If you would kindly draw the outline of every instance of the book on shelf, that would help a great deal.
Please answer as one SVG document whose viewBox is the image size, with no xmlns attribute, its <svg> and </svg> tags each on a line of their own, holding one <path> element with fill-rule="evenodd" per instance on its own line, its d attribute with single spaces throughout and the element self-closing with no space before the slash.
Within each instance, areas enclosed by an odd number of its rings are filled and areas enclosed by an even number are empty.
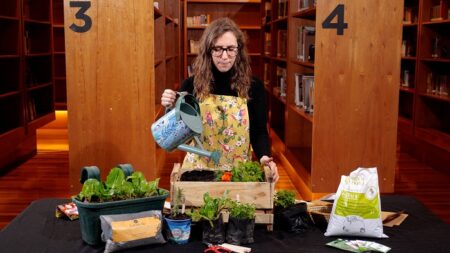
<svg viewBox="0 0 450 253">
<path fill-rule="evenodd" d="M 409 70 L 406 69 L 401 72 L 401 86 L 404 87 L 411 87 L 411 82 L 413 79 L 413 73 Z"/>
<path fill-rule="evenodd" d="M 413 9 L 414 8 L 405 6 L 404 11 L 403 20 L 403 24 L 410 24 L 414 22 L 413 13 Z"/>
<path fill-rule="evenodd" d="M 190 16 L 186 17 L 187 23 L 187 27 L 206 26 L 211 22 L 211 15 L 209 14 L 201 14 L 201 15 L 189 17 Z"/>
<path fill-rule="evenodd" d="M 276 70 L 277 78 L 277 82 L 276 86 L 279 90 L 279 94 L 275 94 L 285 98 L 286 94 L 286 75 L 287 73 L 286 68 L 278 67 L 278 65 Z"/>
<path fill-rule="evenodd" d="M 198 54 L 199 52 L 200 41 L 194 40 L 189 40 L 189 52 L 194 54 Z"/>
<path fill-rule="evenodd" d="M 305 75 L 303 76 L 302 77 L 302 84 L 303 92 L 304 96 L 303 107 L 306 113 L 313 113 L 314 109 L 314 83 L 315 81 L 314 76 L 310 75 Z"/>
<path fill-rule="evenodd" d="M 437 73 L 429 72 L 427 76 L 427 82 L 426 80 L 427 87 L 426 92 L 430 94 L 445 96 L 449 96 L 450 80 L 450 75 L 445 73 Z"/>
<path fill-rule="evenodd" d="M 314 60 L 315 38 L 315 27 L 309 26 L 300 26 L 298 27 L 297 28 L 297 39 L 296 43 L 297 47 L 297 59 L 300 61 L 309 61 L 313 62 Z"/>
<path fill-rule="evenodd" d="M 272 7 L 271 2 L 265 2 L 264 7 L 264 15 L 262 19 L 262 24 L 266 24 L 270 22 L 271 21 L 272 11 Z"/>
<path fill-rule="evenodd" d="M 316 0 L 297 0 L 297 11 L 301 11 L 306 10 L 315 6 L 316 4 Z"/>
<path fill-rule="evenodd" d="M 294 98 L 294 102 L 297 107 L 302 107 L 303 109 L 304 102 L 303 104 L 304 99 L 302 91 L 303 91 L 302 83 L 302 79 L 303 75 L 300 73 L 295 73 L 294 75 L 295 83 Z"/>
<path fill-rule="evenodd" d="M 265 34 L 264 53 L 264 54 L 269 55 L 270 55 L 271 47 L 271 34 L 270 32 L 266 32 Z"/>
<path fill-rule="evenodd" d="M 280 19 L 286 17 L 287 17 L 288 9 L 288 0 L 279 0 L 278 3 L 278 18 Z"/>
<path fill-rule="evenodd" d="M 286 57 L 287 39 L 287 31 L 285 30 L 279 30 L 277 34 L 277 57 Z"/>
<path fill-rule="evenodd" d="M 270 63 L 264 63 L 264 67 L 263 78 L 265 85 L 266 83 L 268 84 L 270 79 L 269 64 Z"/>
<path fill-rule="evenodd" d="M 438 21 L 443 20 L 444 15 L 443 14 L 443 8 L 442 4 L 444 3 L 439 3 L 441 4 L 431 6 L 430 13 L 430 20 L 433 21 Z"/>
<path fill-rule="evenodd" d="M 29 30 L 25 30 L 24 35 L 24 50 L 25 54 L 29 54 L 31 49 L 31 43 L 29 34 Z"/>
<path fill-rule="evenodd" d="M 286 81 L 286 77 L 284 76 L 282 76 L 280 80 L 280 97 L 286 97 L 286 88 L 287 90 Z"/>
<path fill-rule="evenodd" d="M 402 42 L 401 51 L 401 56 L 404 57 L 410 57 L 414 55 L 414 45 L 410 42 L 412 41 L 407 40 L 403 40 Z"/>
</svg>

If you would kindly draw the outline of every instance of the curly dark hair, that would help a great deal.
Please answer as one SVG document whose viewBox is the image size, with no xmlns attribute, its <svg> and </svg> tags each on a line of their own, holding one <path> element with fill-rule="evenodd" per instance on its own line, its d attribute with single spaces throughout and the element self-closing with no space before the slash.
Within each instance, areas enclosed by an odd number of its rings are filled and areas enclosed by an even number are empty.
<svg viewBox="0 0 450 253">
<path fill-rule="evenodd" d="M 237 91 L 239 97 L 245 98 L 249 98 L 248 92 L 251 84 L 251 72 L 250 61 L 246 47 L 247 39 L 246 35 L 241 31 L 235 22 L 228 18 L 221 18 L 212 22 L 205 30 L 200 40 L 199 53 L 193 63 L 194 81 L 194 92 L 199 100 L 202 100 L 211 93 L 211 83 L 213 80 L 213 74 L 212 70 L 213 66 L 213 61 L 211 52 L 218 38 L 227 32 L 232 32 L 237 39 L 239 53 L 236 56 L 235 62 L 231 70 L 232 75 L 231 80 L 231 88 Z"/>
</svg>

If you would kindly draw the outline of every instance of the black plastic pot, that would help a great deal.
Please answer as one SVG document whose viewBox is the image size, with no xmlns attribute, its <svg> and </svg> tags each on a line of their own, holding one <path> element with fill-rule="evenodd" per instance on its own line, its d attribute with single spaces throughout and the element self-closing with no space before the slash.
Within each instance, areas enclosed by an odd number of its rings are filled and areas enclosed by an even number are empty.
<svg viewBox="0 0 450 253">
<path fill-rule="evenodd" d="M 222 218 L 222 214 L 220 214 L 218 219 L 217 219 L 212 222 L 214 226 L 211 226 L 210 222 L 206 220 L 202 220 L 202 242 L 205 243 L 209 243 L 214 245 L 221 244 L 225 242 L 225 223 L 224 223 Z"/>
<path fill-rule="evenodd" d="M 238 245 L 249 244 L 254 242 L 253 234 L 254 234 L 255 219 L 241 219 L 233 217 L 230 217 L 228 223 L 227 231 L 226 236 L 226 241 L 231 244 Z"/>
<path fill-rule="evenodd" d="M 310 216 L 307 211 L 307 207 L 306 203 L 299 203 L 292 206 L 282 209 L 275 208 L 274 222 L 274 226 L 275 230 L 282 230 L 292 232 L 300 233 L 305 231 L 310 228 L 313 224 Z"/>
</svg>

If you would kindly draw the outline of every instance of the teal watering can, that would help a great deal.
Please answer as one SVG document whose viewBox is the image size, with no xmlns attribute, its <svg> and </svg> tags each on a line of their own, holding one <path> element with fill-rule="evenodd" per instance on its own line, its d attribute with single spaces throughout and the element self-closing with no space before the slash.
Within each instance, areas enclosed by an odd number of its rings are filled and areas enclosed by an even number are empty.
<svg viewBox="0 0 450 253">
<path fill-rule="evenodd" d="M 194 96 L 186 93 L 178 93 L 178 98 L 173 109 L 166 109 L 166 114 L 152 124 L 151 129 L 153 137 L 158 145 L 165 150 L 170 152 L 176 148 L 181 150 L 199 155 L 208 157 L 217 165 L 222 154 L 218 151 L 211 152 L 204 150 L 200 141 L 199 138 L 203 130 L 199 104 L 198 103 Z M 194 139 L 197 147 L 185 144 Z"/>
</svg>

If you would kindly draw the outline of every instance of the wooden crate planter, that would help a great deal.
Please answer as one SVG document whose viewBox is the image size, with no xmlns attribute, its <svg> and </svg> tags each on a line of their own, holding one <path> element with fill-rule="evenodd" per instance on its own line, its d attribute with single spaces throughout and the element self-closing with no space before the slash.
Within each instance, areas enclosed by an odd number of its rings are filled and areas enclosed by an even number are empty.
<svg viewBox="0 0 450 253">
<path fill-rule="evenodd" d="M 256 224 L 267 224 L 268 230 L 272 230 L 273 220 L 273 207 L 274 183 L 268 182 L 216 182 L 180 181 L 180 176 L 187 170 L 180 170 L 180 163 L 176 163 L 173 168 L 170 185 L 171 199 L 174 199 L 173 193 L 175 188 L 179 188 L 182 189 L 186 200 L 186 206 L 191 207 L 200 207 L 203 203 L 203 194 L 207 192 L 214 197 L 221 197 L 226 190 L 228 190 L 228 197 L 235 199 L 238 193 L 240 202 L 244 203 L 255 204 L 257 211 L 255 221 Z M 270 172 L 269 168 L 265 166 L 265 178 L 269 178 Z M 224 219 L 227 221 L 228 216 L 225 211 Z"/>
</svg>

